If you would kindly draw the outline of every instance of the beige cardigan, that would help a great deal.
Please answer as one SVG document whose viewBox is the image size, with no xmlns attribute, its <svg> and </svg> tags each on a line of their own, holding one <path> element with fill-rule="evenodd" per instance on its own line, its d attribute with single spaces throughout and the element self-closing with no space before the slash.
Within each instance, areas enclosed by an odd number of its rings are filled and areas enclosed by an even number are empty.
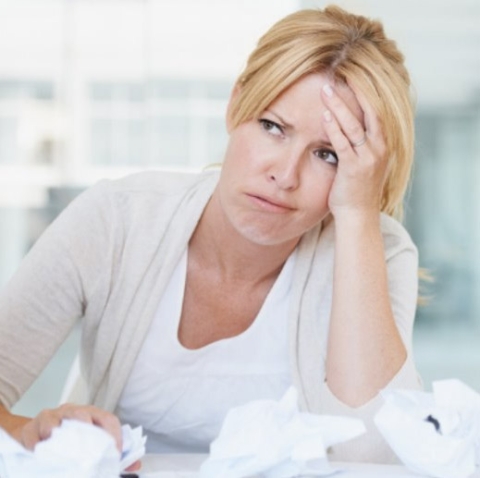
<svg viewBox="0 0 480 478">
<path fill-rule="evenodd" d="M 199 174 L 154 172 L 139 173 L 117 181 L 102 181 L 75 199 L 36 243 L 0 297 L 0 401 L 7 406 L 13 405 L 39 374 L 78 320 L 82 319 L 82 371 L 88 387 L 89 402 L 113 412 L 144 339 L 165 286 L 189 240 L 218 180 L 218 171 Z M 338 460 L 385 462 L 395 461 L 394 456 L 373 425 L 372 418 L 381 403 L 380 395 L 358 409 L 352 409 L 335 398 L 326 385 L 324 369 L 332 289 L 334 228 L 332 224 L 323 229 L 319 226 L 305 234 L 299 245 L 293 283 L 290 316 L 290 349 L 292 373 L 304 409 L 312 412 L 354 416 L 364 419 L 369 434 L 333 448 L 332 458 Z M 396 322 L 409 353 L 406 362 L 387 387 L 392 388 L 419 388 L 420 384 L 412 358 L 411 337 L 417 297 L 417 251 L 403 227 L 392 218 L 382 215 L 382 226 L 389 277 L 389 289 Z"/>
</svg>

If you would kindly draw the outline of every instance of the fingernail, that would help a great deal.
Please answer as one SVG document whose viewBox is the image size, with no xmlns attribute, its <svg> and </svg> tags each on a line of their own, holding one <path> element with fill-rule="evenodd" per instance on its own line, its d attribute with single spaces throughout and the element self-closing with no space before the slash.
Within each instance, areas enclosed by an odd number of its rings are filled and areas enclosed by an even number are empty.
<svg viewBox="0 0 480 478">
<path fill-rule="evenodd" d="M 325 110 L 323 113 L 323 114 L 325 121 L 330 122 L 332 119 L 332 115 L 330 111 L 331 110 Z"/>
<path fill-rule="evenodd" d="M 329 84 L 325 84 L 323 87 L 323 90 L 325 94 L 329 97 L 332 97 L 334 93 L 333 90 L 333 89 Z"/>
</svg>

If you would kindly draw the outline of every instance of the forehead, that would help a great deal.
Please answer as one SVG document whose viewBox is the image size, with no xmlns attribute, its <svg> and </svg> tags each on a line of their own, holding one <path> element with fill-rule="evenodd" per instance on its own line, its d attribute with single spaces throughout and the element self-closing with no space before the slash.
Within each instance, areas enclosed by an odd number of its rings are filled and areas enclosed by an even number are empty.
<svg viewBox="0 0 480 478">
<path fill-rule="evenodd" d="M 295 82 L 278 96 L 271 104 L 272 107 L 288 108 L 292 114 L 304 115 L 308 112 L 321 115 L 327 108 L 322 99 L 321 90 L 325 84 L 329 84 L 334 86 L 335 92 L 341 99 L 355 117 L 363 124 L 363 111 L 352 89 L 345 82 L 335 82 L 330 76 L 319 73 L 313 73 L 305 76 Z"/>
</svg>

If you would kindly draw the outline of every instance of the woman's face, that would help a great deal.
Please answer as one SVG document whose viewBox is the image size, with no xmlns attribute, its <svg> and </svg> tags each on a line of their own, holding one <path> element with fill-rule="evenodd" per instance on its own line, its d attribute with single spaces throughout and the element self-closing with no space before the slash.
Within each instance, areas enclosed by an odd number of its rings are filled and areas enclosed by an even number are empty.
<svg viewBox="0 0 480 478">
<path fill-rule="evenodd" d="M 224 216 L 239 234 L 256 244 L 273 245 L 297 241 L 307 231 L 319 223 L 328 213 L 328 196 L 336 174 L 337 159 L 324 128 L 323 113 L 326 109 L 321 98 L 321 87 L 330 81 L 325 75 L 311 74 L 298 81 L 277 98 L 259 117 L 243 123 L 229 131 L 230 137 L 222 169 L 221 178 L 214 195 Z M 347 87 L 337 87 L 337 91 L 357 117 L 362 119 L 362 111 L 352 91 Z"/>
</svg>

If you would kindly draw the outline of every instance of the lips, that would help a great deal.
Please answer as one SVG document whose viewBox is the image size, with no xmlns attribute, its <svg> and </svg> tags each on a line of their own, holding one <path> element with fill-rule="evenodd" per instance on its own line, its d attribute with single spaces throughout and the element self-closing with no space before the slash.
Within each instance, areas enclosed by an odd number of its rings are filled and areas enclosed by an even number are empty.
<svg viewBox="0 0 480 478">
<path fill-rule="evenodd" d="M 262 196 L 254 194 L 247 194 L 248 197 L 259 207 L 264 210 L 275 212 L 284 212 L 291 211 L 295 209 L 288 204 L 278 199 L 266 196 Z"/>
</svg>

